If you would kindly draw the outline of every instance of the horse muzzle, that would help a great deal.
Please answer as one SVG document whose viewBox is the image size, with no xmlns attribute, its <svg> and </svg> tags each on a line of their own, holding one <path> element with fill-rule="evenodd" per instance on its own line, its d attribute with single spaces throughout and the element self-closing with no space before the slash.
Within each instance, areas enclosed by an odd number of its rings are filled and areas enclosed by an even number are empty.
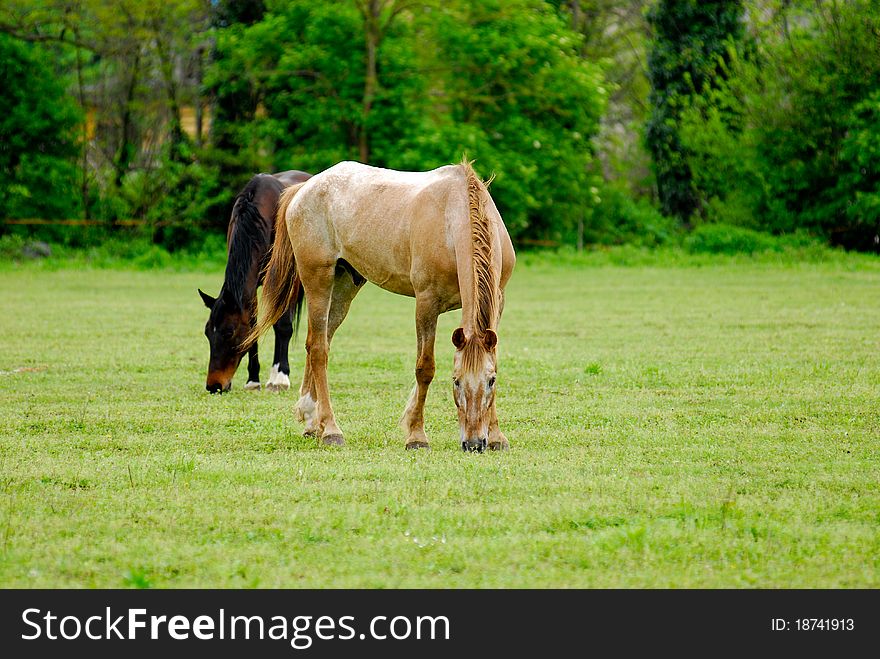
<svg viewBox="0 0 880 659">
<path fill-rule="evenodd" d="M 206 389 L 210 394 L 230 392 L 232 386 L 232 381 L 230 380 L 224 385 L 219 382 L 213 382 L 206 384 Z"/>
<path fill-rule="evenodd" d="M 463 452 L 474 452 L 481 453 L 486 450 L 488 442 L 487 438 L 478 438 L 476 439 L 463 440 L 461 444 Z"/>
</svg>

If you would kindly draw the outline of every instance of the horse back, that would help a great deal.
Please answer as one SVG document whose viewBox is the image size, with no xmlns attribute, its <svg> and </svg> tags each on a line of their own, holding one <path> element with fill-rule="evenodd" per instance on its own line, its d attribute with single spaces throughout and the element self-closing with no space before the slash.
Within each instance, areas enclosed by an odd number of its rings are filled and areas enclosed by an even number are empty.
<svg viewBox="0 0 880 659">
<path fill-rule="evenodd" d="M 298 170 L 289 170 L 272 174 L 272 176 L 278 180 L 285 187 L 298 183 L 304 182 L 312 177 L 312 175 L 306 172 Z"/>
</svg>

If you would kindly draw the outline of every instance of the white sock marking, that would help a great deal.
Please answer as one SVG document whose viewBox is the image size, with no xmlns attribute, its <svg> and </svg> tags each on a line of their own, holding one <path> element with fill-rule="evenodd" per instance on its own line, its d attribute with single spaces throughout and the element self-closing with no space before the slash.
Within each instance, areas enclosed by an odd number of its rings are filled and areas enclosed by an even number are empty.
<svg viewBox="0 0 880 659">
<path fill-rule="evenodd" d="M 307 393 L 299 399 L 295 407 L 295 409 L 298 419 L 306 424 L 309 428 L 315 419 L 316 411 L 316 404 L 309 393 Z"/>
<path fill-rule="evenodd" d="M 274 391 L 285 390 L 289 389 L 290 385 L 289 376 L 279 370 L 279 364 L 274 364 L 271 369 L 269 378 L 267 382 L 267 388 Z"/>
</svg>

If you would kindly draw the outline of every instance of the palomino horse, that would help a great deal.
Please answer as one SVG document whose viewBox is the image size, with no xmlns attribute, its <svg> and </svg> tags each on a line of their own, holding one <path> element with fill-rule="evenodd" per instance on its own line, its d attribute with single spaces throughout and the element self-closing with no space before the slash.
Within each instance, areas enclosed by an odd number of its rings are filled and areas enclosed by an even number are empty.
<svg viewBox="0 0 880 659">
<path fill-rule="evenodd" d="M 426 393 L 435 373 L 434 344 L 438 314 L 461 307 L 463 323 L 451 336 L 455 346 L 453 392 L 458 411 L 461 445 L 464 450 L 505 449 L 509 443 L 499 428 L 495 405 L 497 328 L 503 305 L 503 291 L 516 261 L 510 237 L 486 187 L 466 161 L 427 172 L 403 172 L 377 168 L 353 162 L 342 162 L 283 194 L 279 204 L 279 226 L 267 270 L 259 320 L 248 340 L 254 341 L 304 295 L 308 304 L 307 362 L 296 410 L 306 425 L 304 434 L 319 436 L 325 444 L 342 445 L 344 441 L 332 409 L 327 379 L 327 367 L 330 343 L 358 291 L 367 280 L 393 293 L 415 297 L 417 341 L 416 385 L 403 416 L 407 448 L 428 448 L 423 415 Z"/>
<path fill-rule="evenodd" d="M 227 233 L 228 259 L 224 283 L 216 299 L 198 289 L 200 296 L 211 312 L 204 330 L 210 345 L 210 353 L 206 389 L 212 393 L 229 391 L 232 380 L 245 351 L 239 347 L 256 321 L 256 289 L 262 282 L 262 276 L 274 238 L 276 211 L 280 196 L 285 187 L 308 180 L 312 175 L 304 172 L 292 170 L 272 175 L 260 174 L 253 177 L 235 199 Z M 290 309 L 275 322 L 275 343 L 273 364 L 267 387 L 271 390 L 285 390 L 289 388 L 288 345 L 293 332 Z M 260 390 L 260 370 L 257 346 L 255 342 L 249 349 L 248 380 L 245 389 Z"/>
</svg>

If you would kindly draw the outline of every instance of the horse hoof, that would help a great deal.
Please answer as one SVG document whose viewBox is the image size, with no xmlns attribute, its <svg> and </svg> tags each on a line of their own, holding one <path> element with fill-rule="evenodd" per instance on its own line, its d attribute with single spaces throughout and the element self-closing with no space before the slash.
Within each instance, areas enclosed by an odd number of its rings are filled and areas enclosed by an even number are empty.
<svg viewBox="0 0 880 659">
<path fill-rule="evenodd" d="M 247 391 L 261 391 L 261 383 L 253 381 L 248 381 L 244 388 Z"/>
<path fill-rule="evenodd" d="M 509 450 L 509 443 L 506 439 L 501 441 L 489 442 L 488 446 L 489 450 L 494 451 L 504 451 Z"/>
<path fill-rule="evenodd" d="M 308 430 L 308 429 L 303 431 L 302 436 L 306 438 L 309 438 L 316 439 L 320 436 L 320 432 L 317 430 Z"/>
<path fill-rule="evenodd" d="M 427 441 L 415 440 L 410 442 L 405 445 L 406 450 L 430 449 L 430 445 Z"/>
<path fill-rule="evenodd" d="M 344 446 L 344 437 L 340 434 L 330 434 L 322 437 L 322 444 L 329 446 Z"/>
<path fill-rule="evenodd" d="M 267 382 L 266 387 L 267 391 L 274 392 L 281 392 L 289 390 L 289 384 L 280 383 L 272 382 Z"/>
</svg>

